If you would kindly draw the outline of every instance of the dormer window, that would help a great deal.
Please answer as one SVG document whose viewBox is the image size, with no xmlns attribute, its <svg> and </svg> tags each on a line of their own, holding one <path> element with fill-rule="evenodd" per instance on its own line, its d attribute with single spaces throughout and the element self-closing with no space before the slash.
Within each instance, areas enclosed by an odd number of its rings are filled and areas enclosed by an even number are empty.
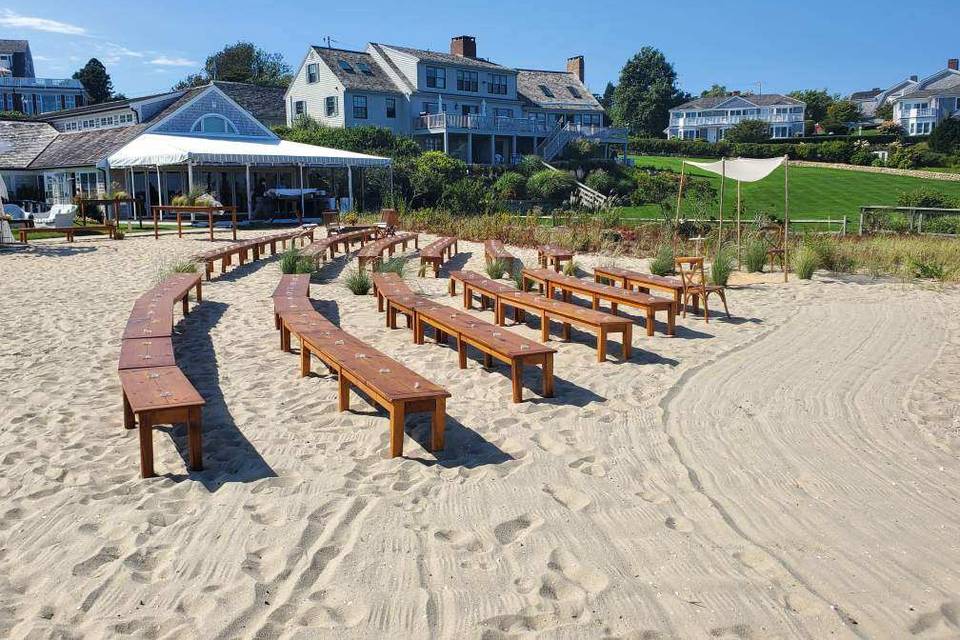
<svg viewBox="0 0 960 640">
<path fill-rule="evenodd" d="M 570 94 L 574 99 L 581 99 L 582 97 L 580 93 L 575 87 L 567 85 L 569 86 L 566 87 Z"/>
<path fill-rule="evenodd" d="M 546 85 L 541 84 L 539 85 L 538 85 L 541 91 L 546 97 L 551 98 L 555 98 L 554 94 L 552 92 Z"/>
<path fill-rule="evenodd" d="M 340 68 L 345 72 L 351 74 L 355 74 L 355 71 L 351 65 L 346 61 L 342 59 L 339 59 L 338 62 Z"/>
<path fill-rule="evenodd" d="M 196 133 L 228 135 L 238 135 L 238 131 L 235 124 L 225 117 L 219 114 L 206 114 L 198 119 L 193 125 L 191 129 L 191 133 Z"/>
<path fill-rule="evenodd" d="M 358 62 L 357 66 L 362 74 L 369 76 L 373 76 L 374 75 L 371 69 L 367 63 L 363 62 Z"/>
</svg>

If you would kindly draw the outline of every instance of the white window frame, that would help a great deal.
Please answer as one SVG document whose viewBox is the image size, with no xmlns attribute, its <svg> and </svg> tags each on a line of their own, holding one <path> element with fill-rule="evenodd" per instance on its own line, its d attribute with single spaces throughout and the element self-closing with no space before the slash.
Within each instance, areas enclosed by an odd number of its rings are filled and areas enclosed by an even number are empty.
<svg viewBox="0 0 960 640">
<path fill-rule="evenodd" d="M 222 114 L 210 112 L 202 115 L 196 119 L 190 128 L 190 133 L 196 135 L 206 134 L 207 132 L 203 131 L 203 121 L 208 118 L 213 117 L 224 121 L 225 125 L 225 132 L 215 132 L 218 136 L 240 136 L 239 129 L 234 122 Z M 232 126 L 232 132 L 229 130 Z"/>
<path fill-rule="evenodd" d="M 308 63 L 306 70 L 306 78 L 308 84 L 313 84 L 318 82 L 319 76 L 319 63 Z"/>
<path fill-rule="evenodd" d="M 334 95 L 325 97 L 324 106 L 324 111 L 325 117 L 336 117 L 338 114 L 338 97 Z M 330 108 L 332 103 L 332 109 Z"/>
<path fill-rule="evenodd" d="M 397 115 L 397 102 L 395 97 L 385 97 L 385 117 L 388 119 L 396 119 Z M 393 112 L 393 115 L 390 115 L 391 108 Z"/>
</svg>

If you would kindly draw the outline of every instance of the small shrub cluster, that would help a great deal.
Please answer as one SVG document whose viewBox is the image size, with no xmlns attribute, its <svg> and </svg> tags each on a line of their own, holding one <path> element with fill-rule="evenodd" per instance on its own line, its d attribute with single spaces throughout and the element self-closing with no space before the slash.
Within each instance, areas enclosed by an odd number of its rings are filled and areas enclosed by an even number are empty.
<svg viewBox="0 0 960 640">
<path fill-rule="evenodd" d="M 490 261 L 485 267 L 485 270 L 488 276 L 493 279 L 498 279 L 503 278 L 504 274 L 509 273 L 509 264 L 506 260 L 500 259 Z"/>
<path fill-rule="evenodd" d="M 743 264 L 747 271 L 751 273 L 763 272 L 767 257 L 767 245 L 761 238 L 755 238 L 747 241 L 742 251 L 742 256 Z"/>
<path fill-rule="evenodd" d="M 347 274 L 345 281 L 345 286 L 355 295 L 365 295 L 369 293 L 373 284 L 371 276 L 365 271 L 354 269 Z"/>
<path fill-rule="evenodd" d="M 671 245 L 664 243 L 657 250 L 656 254 L 649 267 L 652 274 L 660 276 L 664 276 L 673 274 L 675 270 L 675 258 L 674 251 Z"/>
<path fill-rule="evenodd" d="M 724 245 L 719 248 L 710 268 L 710 279 L 712 284 L 720 286 L 727 286 L 729 278 L 736 266 L 736 258 L 735 249 L 730 245 Z"/>
<path fill-rule="evenodd" d="M 303 256 L 297 248 L 291 247 L 282 253 L 279 262 L 281 273 L 286 274 L 296 274 L 313 273 L 315 265 L 313 259 L 307 256 Z"/>
</svg>

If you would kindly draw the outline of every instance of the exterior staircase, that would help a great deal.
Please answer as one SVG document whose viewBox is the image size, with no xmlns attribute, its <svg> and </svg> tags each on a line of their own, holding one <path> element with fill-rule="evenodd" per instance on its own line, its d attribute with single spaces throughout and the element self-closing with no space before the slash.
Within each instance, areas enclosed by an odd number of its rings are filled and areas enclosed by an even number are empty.
<svg viewBox="0 0 960 640">
<path fill-rule="evenodd" d="M 580 181 L 576 181 L 577 187 L 577 195 L 580 201 L 589 208 L 597 210 L 603 209 L 608 207 L 610 203 L 610 199 L 599 192 L 591 188 Z M 561 170 L 543 160 L 543 165 L 547 168 L 553 171 L 559 172 Z"/>
</svg>

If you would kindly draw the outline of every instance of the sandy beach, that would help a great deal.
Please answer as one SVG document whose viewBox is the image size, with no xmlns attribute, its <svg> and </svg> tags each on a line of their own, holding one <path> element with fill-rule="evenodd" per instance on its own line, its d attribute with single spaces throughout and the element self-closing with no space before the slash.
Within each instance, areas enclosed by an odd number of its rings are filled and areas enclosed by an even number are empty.
<svg viewBox="0 0 960 640">
<path fill-rule="evenodd" d="M 340 256 L 314 277 L 311 294 L 317 309 L 340 326 L 449 390 L 446 450 L 428 452 L 429 416 L 409 417 L 404 459 L 387 458 L 387 417 L 355 393 L 349 414 L 336 412 L 337 381 L 323 372 L 299 378 L 297 356 L 279 351 L 270 297 L 281 275 L 275 258 L 238 267 L 204 285 L 204 301 L 175 326 L 176 361 L 204 398 L 204 472 L 186 473 L 186 428 L 162 427 L 153 435 L 158 479 L 139 478 L 137 432 L 123 430 L 117 364 L 122 330 L 134 301 L 172 260 L 210 247 L 208 241 L 167 237 L 34 244 L 30 251 L 0 253 L 0 381 L 0 638 L 70 638 L 584 638 L 662 640 L 670 638 L 957 638 L 960 624 L 960 289 L 819 273 L 813 281 L 781 283 L 781 275 L 736 276 L 728 297 L 733 318 L 679 317 L 675 338 L 635 330 L 631 361 L 596 363 L 594 335 L 575 330 L 569 344 L 554 338 L 556 396 L 541 399 L 539 373 L 527 373 L 523 404 L 511 404 L 508 368 L 485 370 L 475 353 L 463 372 L 451 348 L 414 344 L 409 329 L 387 330 L 371 296 L 353 297 L 342 281 L 357 260 Z M 452 268 L 483 269 L 483 246 L 465 241 L 438 279 L 407 273 L 411 287 L 455 308 L 443 273 Z M 585 273 L 610 257 L 577 256 Z M 509 329 L 539 340 L 537 322 Z M 617 258 L 617 264 L 646 271 L 646 260 Z M 535 264 L 535 252 L 511 248 L 527 264 Z"/>
</svg>

